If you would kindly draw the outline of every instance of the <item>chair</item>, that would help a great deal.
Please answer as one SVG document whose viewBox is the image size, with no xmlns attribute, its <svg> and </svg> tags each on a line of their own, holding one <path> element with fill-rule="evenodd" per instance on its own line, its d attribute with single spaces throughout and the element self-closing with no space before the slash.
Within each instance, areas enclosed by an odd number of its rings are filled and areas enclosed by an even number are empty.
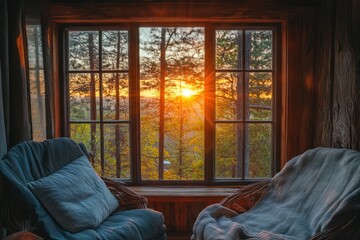
<svg viewBox="0 0 360 240">
<path fill-rule="evenodd" d="M 269 181 L 260 182 L 240 189 L 236 192 L 219 203 L 207 207 L 200 213 L 193 227 L 192 240 L 224 239 L 228 240 L 237 239 L 266 239 L 277 240 L 284 239 L 295 240 L 304 239 L 321 240 L 360 239 L 360 153 L 353 150 L 343 149 L 317 148 L 308 151 L 290 160 L 280 172 Z"/>
<path fill-rule="evenodd" d="M 88 154 L 83 144 L 79 144 L 67 138 L 59 138 L 41 142 L 29 141 L 21 143 L 11 148 L 7 154 L 0 162 L 1 203 L 0 226 L 7 228 L 10 233 L 26 229 L 46 239 L 96 239 L 117 240 L 124 239 L 139 240 L 166 239 L 163 214 L 146 208 L 146 198 L 138 195 L 128 188 L 107 179 L 102 179 L 95 173 L 88 160 Z"/>
</svg>

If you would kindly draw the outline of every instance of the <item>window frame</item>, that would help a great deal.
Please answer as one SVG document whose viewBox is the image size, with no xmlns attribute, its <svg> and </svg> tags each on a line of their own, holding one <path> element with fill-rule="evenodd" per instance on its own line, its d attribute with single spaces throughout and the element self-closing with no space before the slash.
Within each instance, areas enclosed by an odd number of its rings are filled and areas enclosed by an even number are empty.
<svg viewBox="0 0 360 240">
<path fill-rule="evenodd" d="M 129 73 L 129 95 L 130 101 L 129 105 L 130 155 L 131 163 L 129 180 L 115 179 L 127 182 L 130 185 L 140 185 L 144 186 L 151 185 L 208 186 L 214 186 L 248 184 L 255 182 L 262 181 L 263 179 L 215 179 L 215 128 L 216 124 L 215 107 L 215 76 L 216 72 L 215 59 L 215 31 L 239 28 L 251 30 L 273 30 L 272 53 L 273 76 L 272 89 L 273 98 L 272 103 L 272 155 L 271 172 L 273 177 L 280 169 L 281 143 L 281 124 L 282 93 L 281 89 L 282 51 L 281 33 L 282 29 L 281 23 L 277 22 L 256 23 L 240 22 L 181 22 L 177 23 L 163 21 L 165 22 L 133 23 L 75 24 L 62 24 L 59 28 L 59 45 L 63 49 L 59 49 L 60 75 L 61 102 L 60 107 L 62 123 L 61 124 L 61 136 L 69 136 L 70 132 L 69 96 L 68 91 L 69 81 L 68 74 L 68 31 L 82 31 L 123 30 L 127 30 L 129 34 L 128 46 L 129 62 L 128 75 Z M 139 29 L 142 27 L 204 27 L 205 47 L 205 57 L 204 62 L 205 66 L 204 101 L 205 120 L 204 157 L 204 180 L 141 180 L 140 125 L 140 79 L 139 73 L 140 69 L 139 62 Z M 101 146 L 101 154 L 104 155 L 104 146 Z M 101 101 L 99 106 L 102 107 Z"/>
</svg>

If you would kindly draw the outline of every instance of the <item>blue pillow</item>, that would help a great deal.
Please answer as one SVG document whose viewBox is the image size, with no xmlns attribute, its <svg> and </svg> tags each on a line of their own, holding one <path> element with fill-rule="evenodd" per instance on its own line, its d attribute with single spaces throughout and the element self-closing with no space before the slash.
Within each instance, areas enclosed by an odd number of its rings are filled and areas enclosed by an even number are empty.
<svg viewBox="0 0 360 240">
<path fill-rule="evenodd" d="M 28 186 L 36 197 L 50 214 L 62 228 L 72 233 L 75 233 L 87 229 L 94 229 L 99 225 L 114 211 L 118 208 L 118 203 L 116 199 L 111 193 L 101 179 L 96 173 L 89 162 L 86 156 L 82 156 L 62 168 L 49 176 L 28 183 Z"/>
</svg>

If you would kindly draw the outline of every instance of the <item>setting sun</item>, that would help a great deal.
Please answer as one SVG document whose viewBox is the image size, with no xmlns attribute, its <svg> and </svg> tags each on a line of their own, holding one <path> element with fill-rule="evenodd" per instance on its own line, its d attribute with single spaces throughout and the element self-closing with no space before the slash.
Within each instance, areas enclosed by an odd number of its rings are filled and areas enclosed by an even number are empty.
<svg viewBox="0 0 360 240">
<path fill-rule="evenodd" d="M 185 88 L 181 90 L 181 95 L 185 97 L 190 97 L 196 94 L 196 92 L 190 89 L 186 88 Z"/>
</svg>

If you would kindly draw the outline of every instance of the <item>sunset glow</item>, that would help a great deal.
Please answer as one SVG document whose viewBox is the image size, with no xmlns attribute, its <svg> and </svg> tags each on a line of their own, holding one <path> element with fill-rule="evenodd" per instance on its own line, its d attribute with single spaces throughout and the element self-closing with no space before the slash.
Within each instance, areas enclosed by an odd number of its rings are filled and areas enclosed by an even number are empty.
<svg viewBox="0 0 360 240">
<path fill-rule="evenodd" d="M 181 95 L 184 97 L 190 97 L 196 94 L 196 93 L 195 91 L 188 88 L 183 88 L 181 92 Z"/>
</svg>

